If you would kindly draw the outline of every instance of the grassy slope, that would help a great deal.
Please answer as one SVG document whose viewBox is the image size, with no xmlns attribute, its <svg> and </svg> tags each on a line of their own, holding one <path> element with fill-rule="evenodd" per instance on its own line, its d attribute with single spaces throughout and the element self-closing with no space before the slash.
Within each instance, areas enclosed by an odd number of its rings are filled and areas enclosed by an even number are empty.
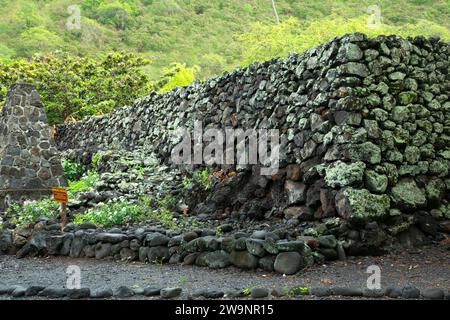
<svg viewBox="0 0 450 320">
<path fill-rule="evenodd" d="M 43 26 L 54 34 L 45 41 L 39 41 L 40 51 L 48 51 L 59 48 L 84 54 L 100 55 L 113 50 L 129 50 L 153 59 L 153 64 L 148 68 L 148 72 L 155 77 L 159 75 L 161 68 L 175 61 L 201 66 L 210 61 L 218 61 L 226 68 L 230 68 L 240 63 L 239 45 L 235 40 L 236 36 L 248 30 L 255 21 L 271 24 L 275 22 L 270 0 L 142 0 L 133 1 L 139 12 L 130 22 L 126 30 L 117 30 L 114 26 L 99 23 L 94 16 L 87 17 L 82 11 L 82 31 L 76 33 L 68 31 L 65 27 L 68 5 L 82 4 L 83 0 L 0 0 L 0 55 L 24 55 L 31 54 L 22 33 L 31 27 Z M 449 28 L 450 8 L 447 0 L 339 0 L 321 0 L 317 1 L 301 0 L 276 0 L 281 19 L 291 16 L 297 17 L 302 21 L 320 19 L 334 13 L 350 18 L 367 14 L 368 5 L 377 4 L 381 5 L 383 22 L 391 24 L 413 23 L 419 19 L 426 19 Z M 209 76 L 213 71 L 209 70 L 201 76 Z"/>
</svg>

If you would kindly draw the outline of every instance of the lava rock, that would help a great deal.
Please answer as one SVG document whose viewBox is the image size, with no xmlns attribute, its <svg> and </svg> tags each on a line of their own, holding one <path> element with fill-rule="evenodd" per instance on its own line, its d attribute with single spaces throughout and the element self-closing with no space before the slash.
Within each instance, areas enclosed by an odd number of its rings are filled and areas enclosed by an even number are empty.
<svg viewBox="0 0 450 320">
<path fill-rule="evenodd" d="M 294 274 L 304 267 L 302 258 L 298 252 L 282 252 L 277 255 L 274 265 L 274 270 L 279 273 L 283 274 L 290 275 Z"/>
</svg>

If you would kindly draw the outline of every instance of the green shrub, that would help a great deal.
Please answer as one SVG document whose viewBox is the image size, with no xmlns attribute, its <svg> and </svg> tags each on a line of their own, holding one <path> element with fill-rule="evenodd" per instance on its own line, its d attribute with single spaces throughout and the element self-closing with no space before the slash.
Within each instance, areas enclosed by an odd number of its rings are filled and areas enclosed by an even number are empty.
<svg viewBox="0 0 450 320">
<path fill-rule="evenodd" d="M 209 190 L 211 186 L 210 172 L 209 171 L 206 167 L 205 169 L 196 171 L 194 174 L 194 180 L 201 184 L 205 190 Z"/>
<path fill-rule="evenodd" d="M 74 224 L 80 224 L 86 221 L 88 221 L 105 227 L 123 224 L 127 222 L 136 221 L 141 221 L 145 215 L 145 210 L 141 205 L 132 203 L 122 199 L 114 202 L 104 203 L 99 204 L 97 207 L 88 210 L 82 214 L 77 214 L 74 219 Z"/>
<path fill-rule="evenodd" d="M 77 163 L 67 159 L 63 159 L 65 160 L 62 160 L 62 166 L 64 170 L 64 173 L 66 177 L 69 181 L 74 181 L 79 180 L 85 171 L 85 167 L 81 164 Z"/>
<path fill-rule="evenodd" d="M 98 164 L 101 157 L 101 153 L 99 152 L 95 153 L 92 157 L 92 170 L 96 171 L 97 173 L 98 169 Z"/>
<path fill-rule="evenodd" d="M 87 221 L 103 226 L 108 227 L 116 225 L 121 225 L 127 223 L 149 220 L 157 221 L 161 223 L 166 227 L 172 229 L 178 229 L 178 224 L 174 221 L 174 217 L 171 209 L 175 202 L 174 197 L 165 197 L 163 198 L 158 198 L 153 201 L 143 199 L 139 202 L 133 203 L 123 199 L 106 203 L 101 203 L 96 207 L 88 210 L 84 213 L 76 214 L 74 221 L 75 224 L 80 224 Z M 156 209 L 155 204 L 157 204 Z"/>
<path fill-rule="evenodd" d="M 289 294 L 290 296 L 307 295 L 309 293 L 309 289 L 306 287 L 294 287 L 289 290 Z"/>
<path fill-rule="evenodd" d="M 11 222 L 19 226 L 35 221 L 40 217 L 44 217 L 52 219 L 58 217 L 59 213 L 59 204 L 52 199 L 41 199 L 43 200 L 32 201 L 28 201 L 23 204 L 12 204 L 7 210 L 7 214 L 11 216 Z"/>
<path fill-rule="evenodd" d="M 91 189 L 94 183 L 99 180 L 99 176 L 96 172 L 89 171 L 86 175 L 82 176 L 80 180 L 74 181 L 70 181 L 69 179 L 69 192 L 73 193 L 85 191 Z"/>
</svg>

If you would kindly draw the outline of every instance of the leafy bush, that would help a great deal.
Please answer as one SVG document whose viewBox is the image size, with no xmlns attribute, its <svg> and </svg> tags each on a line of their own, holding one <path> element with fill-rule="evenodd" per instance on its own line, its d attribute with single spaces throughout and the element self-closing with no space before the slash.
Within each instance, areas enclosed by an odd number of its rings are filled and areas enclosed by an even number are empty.
<svg viewBox="0 0 450 320">
<path fill-rule="evenodd" d="M 87 221 L 107 227 L 108 226 L 119 225 L 133 221 L 141 221 L 145 214 L 145 208 L 137 204 L 130 203 L 126 200 L 120 199 L 120 200 L 113 202 L 99 204 L 97 207 L 88 210 L 84 213 L 75 215 L 74 224 L 80 224 Z"/>
<path fill-rule="evenodd" d="M 123 199 L 106 203 L 101 203 L 96 207 L 88 210 L 84 213 L 77 214 L 73 222 L 77 224 L 87 221 L 103 226 L 108 227 L 116 225 L 121 225 L 127 223 L 149 220 L 153 220 L 162 223 L 166 228 L 177 229 L 178 225 L 174 221 L 174 217 L 171 208 L 173 205 L 175 200 L 171 197 L 166 197 L 162 198 L 158 198 L 153 201 L 147 199 L 143 199 L 137 203 L 133 203 Z M 155 209 L 155 204 L 159 205 Z"/>
<path fill-rule="evenodd" d="M 35 55 L 28 59 L 24 59 L 0 62 L 0 102 L 5 99 L 6 87 L 19 80 L 34 83 L 40 94 L 47 112 L 50 124 L 60 123 L 69 120 L 77 120 L 89 115 L 99 115 L 110 112 L 115 108 L 129 104 L 135 99 L 148 93 L 150 86 L 148 77 L 139 69 L 149 63 L 149 61 L 131 53 L 112 53 L 101 59 L 96 59 L 75 56 L 64 52 L 56 52 L 43 55 Z"/>
<path fill-rule="evenodd" d="M 101 157 L 101 153 L 99 152 L 98 152 L 94 154 L 92 158 L 92 168 L 94 171 L 98 171 L 98 164 Z"/>
<path fill-rule="evenodd" d="M 159 92 L 164 92 L 168 91 L 177 86 L 184 86 L 190 84 L 195 78 L 199 70 L 198 66 L 191 67 L 187 67 L 186 64 L 174 63 L 168 68 L 163 68 L 163 74 L 160 80 L 154 83 L 154 89 Z"/>
<path fill-rule="evenodd" d="M 69 191 L 73 193 L 80 192 L 88 190 L 92 187 L 95 182 L 99 180 L 99 176 L 96 172 L 89 171 L 86 175 L 82 176 L 79 180 L 73 181 L 69 181 Z"/>
<path fill-rule="evenodd" d="M 201 186 L 202 185 L 205 190 L 209 190 L 211 186 L 210 172 L 209 171 L 206 167 L 205 169 L 196 171 L 194 174 L 194 180 L 198 182 Z"/>
<path fill-rule="evenodd" d="M 62 161 L 62 166 L 64 170 L 65 177 L 70 181 L 74 181 L 79 180 L 85 171 L 85 167 L 82 164 L 76 163 L 70 160 L 64 159 Z"/>
<path fill-rule="evenodd" d="M 53 218 L 58 217 L 59 213 L 59 204 L 52 199 L 41 199 L 43 200 L 32 201 L 28 201 L 23 204 L 12 204 L 7 210 L 7 215 L 11 215 L 11 222 L 12 222 L 19 226 L 35 221 L 40 217 Z"/>
</svg>

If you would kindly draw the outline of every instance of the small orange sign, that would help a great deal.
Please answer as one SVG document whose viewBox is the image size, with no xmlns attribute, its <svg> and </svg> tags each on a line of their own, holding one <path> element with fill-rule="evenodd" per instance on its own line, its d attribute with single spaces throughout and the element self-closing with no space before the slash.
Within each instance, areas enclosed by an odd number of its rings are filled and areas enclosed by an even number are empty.
<svg viewBox="0 0 450 320">
<path fill-rule="evenodd" d="M 67 189 L 65 188 L 52 188 L 52 191 L 55 202 L 56 201 L 63 204 L 67 204 L 68 202 L 68 196 Z"/>
</svg>

